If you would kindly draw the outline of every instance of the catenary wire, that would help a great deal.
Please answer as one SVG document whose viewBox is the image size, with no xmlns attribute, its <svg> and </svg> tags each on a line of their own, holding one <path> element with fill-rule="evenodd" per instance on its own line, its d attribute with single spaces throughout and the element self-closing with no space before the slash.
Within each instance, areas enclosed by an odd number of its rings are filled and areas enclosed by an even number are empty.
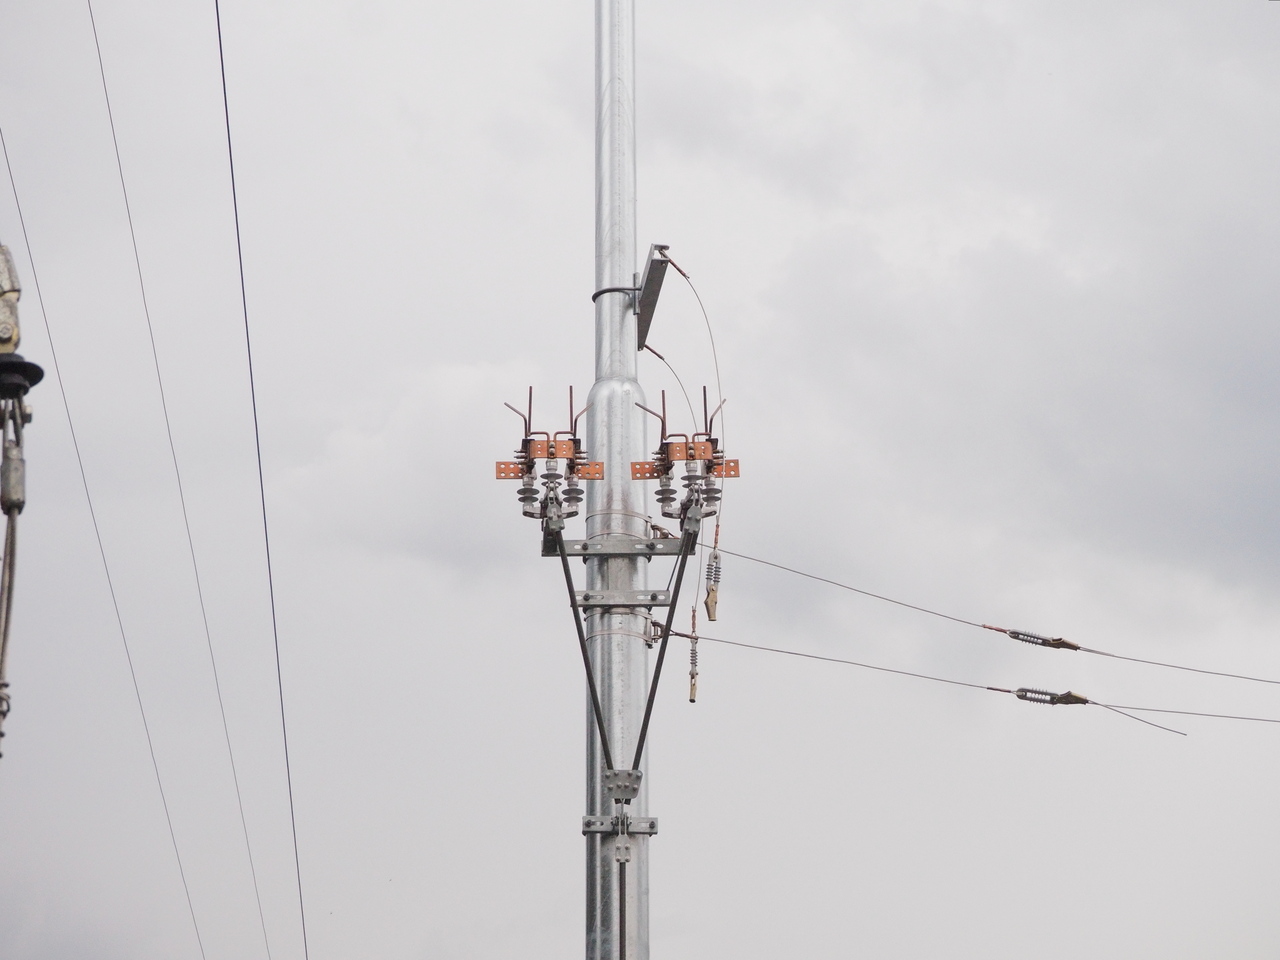
<svg viewBox="0 0 1280 960">
<path fill-rule="evenodd" d="M 278 622 L 275 594 L 259 420 L 254 371 L 242 242 L 225 62 L 225 54 L 219 0 L 214 0 L 214 6 L 230 187 L 234 225 L 239 283 L 246 351 L 264 548 L 278 695 L 291 831 L 304 958 L 310 960 L 293 788 L 283 687 Z"/>
<path fill-rule="evenodd" d="M 1014 690 L 962 681 L 840 658 L 735 641 L 698 634 L 697 639 L 721 644 L 767 652 L 859 667 L 880 672 L 888 673 L 952 685 L 1007 694 L 1013 694 Z M 670 634 L 692 640 L 692 634 L 672 630 Z"/>
<path fill-rule="evenodd" d="M 985 685 L 839 658 L 735 641 L 698 634 L 697 640 L 797 657 L 860 667 L 867 669 L 941 683 L 1006 694 L 1017 694 L 1016 690 Z M 1280 724 L 1280 718 L 1272 718 L 1114 704 L 1088 699 L 1086 703 L 1129 716 L 1125 711 L 1145 712 L 1253 722 L 1275 723 Z M 1129 718 L 1184 735 L 1181 731 L 1155 724 L 1140 717 Z M 671 635 L 692 639 L 692 634 L 672 630 Z"/>
<path fill-rule="evenodd" d="M 175 444 L 144 277 L 105 69 L 104 61 L 92 1 L 86 0 L 94 41 L 104 99 L 112 140 L 117 170 L 130 238 L 142 309 L 146 324 L 163 419 L 178 496 L 180 508 L 221 722 L 265 951 L 269 960 L 271 955 L 268 933 L 244 805 L 208 617 L 201 576 L 190 523 L 184 487 Z"/>
<path fill-rule="evenodd" d="M 65 414 L 92 526 L 132 684 L 178 870 L 200 955 L 205 958 L 206 954 L 162 778 L 141 691 L 95 509 L 65 387 L 38 277 L 38 273 L 3 132 L 0 128 L 0 149 L 3 153 L 22 235 L 32 273 L 32 280 L 50 350 L 50 356 Z"/>
<path fill-rule="evenodd" d="M 847 584 L 770 561 L 722 548 L 721 552 L 758 564 L 771 567 L 805 578 L 828 584 L 858 594 L 961 624 L 1002 633 L 1010 633 L 1004 629 L 973 621 L 861 589 Z M 1180 664 L 1136 658 L 1082 646 L 1073 646 L 1067 648 L 1094 655 L 1115 659 L 1202 674 L 1269 684 L 1280 684 L 1279 680 L 1193 667 Z"/>
<path fill-rule="evenodd" d="M 983 628 L 983 624 L 951 615 L 865 590 L 827 578 L 805 572 L 788 566 L 754 557 L 721 547 L 720 552 L 745 560 L 784 571 L 805 578 L 817 581 L 865 596 L 965 625 Z"/>
</svg>

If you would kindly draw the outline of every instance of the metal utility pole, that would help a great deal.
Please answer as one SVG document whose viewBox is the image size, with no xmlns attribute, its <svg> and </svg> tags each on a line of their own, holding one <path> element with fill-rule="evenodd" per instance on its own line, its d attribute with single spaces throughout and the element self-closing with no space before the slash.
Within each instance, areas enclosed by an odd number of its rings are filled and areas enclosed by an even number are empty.
<svg viewBox="0 0 1280 960">
<path fill-rule="evenodd" d="M 720 479 L 739 475 L 738 461 L 726 459 L 712 433 L 716 413 L 705 408 L 702 432 L 668 434 L 665 396 L 658 412 L 647 407 L 637 376 L 638 352 L 645 344 L 669 259 L 664 245 L 652 245 L 642 275 L 636 271 L 634 119 L 634 0 L 596 0 L 596 173 L 595 380 L 586 409 L 576 410 L 570 388 L 568 430 L 533 430 L 532 386 L 526 411 L 507 404 L 523 421 L 524 433 L 515 460 L 495 463 L 495 479 L 518 481 L 522 515 L 542 522 L 542 556 L 560 560 L 588 685 L 586 811 L 581 829 L 586 839 L 586 960 L 649 960 L 648 842 L 657 833 L 658 819 L 649 816 L 643 775 L 644 747 L 688 560 L 696 553 L 702 521 L 717 513 Z M 679 522 L 679 536 L 651 527 L 645 502 L 644 480 L 657 480 L 656 502 L 662 517 Z M 658 557 L 675 559 L 669 587 L 647 587 L 647 563 Z M 566 521 L 576 516 L 586 493 L 586 540 L 565 540 Z M 645 435 L 646 413 L 662 424 L 659 446 L 649 460 Z M 586 590 L 576 589 L 570 556 L 586 562 Z M 651 676 L 647 652 L 655 643 L 659 648 Z M 577 424 L 586 415 L 585 445 L 578 435 Z"/>
<path fill-rule="evenodd" d="M 586 446 L 593 458 L 604 463 L 604 479 L 587 485 L 587 541 L 608 537 L 649 537 L 643 483 L 631 479 L 631 462 L 647 459 L 644 414 L 637 406 L 646 402 L 637 378 L 637 321 L 632 290 L 637 286 L 636 223 L 634 0 L 595 0 L 595 290 L 621 289 L 595 297 L 595 380 L 587 413 Z M 649 960 L 648 835 L 586 834 L 586 960 Z M 600 607 L 587 610 L 585 628 L 609 742 L 620 766 L 635 751 L 647 695 L 649 622 L 639 608 Z M 646 587 L 646 560 L 623 556 L 587 560 L 587 590 L 604 593 L 639 591 Z M 586 813 L 591 817 L 611 818 L 616 804 L 605 782 L 606 767 L 592 709 L 588 703 Z M 630 805 L 632 818 L 647 815 L 647 790 L 644 785 Z M 627 857 L 625 896 L 620 898 L 619 853 Z"/>
</svg>

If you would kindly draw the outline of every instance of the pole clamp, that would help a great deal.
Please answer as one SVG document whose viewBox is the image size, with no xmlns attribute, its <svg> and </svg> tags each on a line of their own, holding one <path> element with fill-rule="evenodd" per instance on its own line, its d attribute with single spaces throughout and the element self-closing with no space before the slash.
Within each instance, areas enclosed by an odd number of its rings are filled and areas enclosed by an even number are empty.
<svg viewBox="0 0 1280 960">
<path fill-rule="evenodd" d="M 582 835 L 598 834 L 611 836 L 620 834 L 620 816 L 610 817 L 583 816 L 582 821 Z M 646 835 L 651 836 L 658 834 L 658 817 L 643 817 L 633 818 L 623 813 L 622 817 L 626 819 L 626 834 L 631 835 Z"/>
</svg>

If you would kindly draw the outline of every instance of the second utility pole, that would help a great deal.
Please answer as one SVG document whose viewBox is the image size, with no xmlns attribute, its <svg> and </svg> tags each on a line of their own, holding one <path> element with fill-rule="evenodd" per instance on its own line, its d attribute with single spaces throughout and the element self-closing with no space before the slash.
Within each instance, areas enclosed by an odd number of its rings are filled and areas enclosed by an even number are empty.
<svg viewBox="0 0 1280 960">
<path fill-rule="evenodd" d="M 646 401 L 637 379 L 637 323 L 632 292 L 616 291 L 595 296 L 595 379 L 587 415 L 586 445 L 592 459 L 604 462 L 604 479 L 587 485 L 587 538 L 649 536 L 643 482 L 631 480 L 631 463 L 649 458 L 642 413 L 635 405 Z M 595 290 L 636 287 L 636 199 L 634 93 L 634 0 L 595 0 Z M 586 960 L 649 960 L 648 873 L 648 835 L 625 837 L 595 833 L 586 836 Z M 647 694 L 649 622 L 639 607 L 599 607 L 589 610 L 585 626 L 613 758 L 620 767 L 627 766 L 635 750 Z M 587 560 L 588 592 L 632 592 L 646 588 L 646 560 L 625 556 Z M 607 818 L 615 815 L 615 804 L 605 784 L 605 765 L 590 705 L 587 714 L 587 814 Z M 624 901 L 619 901 L 620 843 L 629 844 Z M 628 813 L 635 817 L 647 814 L 647 789 L 643 784 Z"/>
</svg>

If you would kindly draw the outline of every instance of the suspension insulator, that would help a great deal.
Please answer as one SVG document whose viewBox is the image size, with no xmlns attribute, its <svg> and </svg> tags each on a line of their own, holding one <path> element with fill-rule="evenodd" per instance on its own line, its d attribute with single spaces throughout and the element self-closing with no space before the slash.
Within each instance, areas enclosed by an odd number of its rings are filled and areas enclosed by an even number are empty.
<svg viewBox="0 0 1280 960">
<path fill-rule="evenodd" d="M 1079 645 L 1059 637 L 1048 637 L 1026 631 L 1014 630 L 1005 630 L 1004 632 L 1011 638 L 1030 644 L 1053 648 L 1079 650 Z"/>
<path fill-rule="evenodd" d="M 698 661 L 697 636 L 690 636 L 690 668 L 689 675 L 690 679 L 689 702 L 695 704 L 697 693 Z"/>
<path fill-rule="evenodd" d="M 1090 701 L 1086 698 L 1069 691 L 1062 693 L 1055 693 L 1043 690 L 1030 688 L 1020 688 L 1013 692 L 1018 698 L 1029 702 L 1050 705 L 1088 704 Z"/>
</svg>

